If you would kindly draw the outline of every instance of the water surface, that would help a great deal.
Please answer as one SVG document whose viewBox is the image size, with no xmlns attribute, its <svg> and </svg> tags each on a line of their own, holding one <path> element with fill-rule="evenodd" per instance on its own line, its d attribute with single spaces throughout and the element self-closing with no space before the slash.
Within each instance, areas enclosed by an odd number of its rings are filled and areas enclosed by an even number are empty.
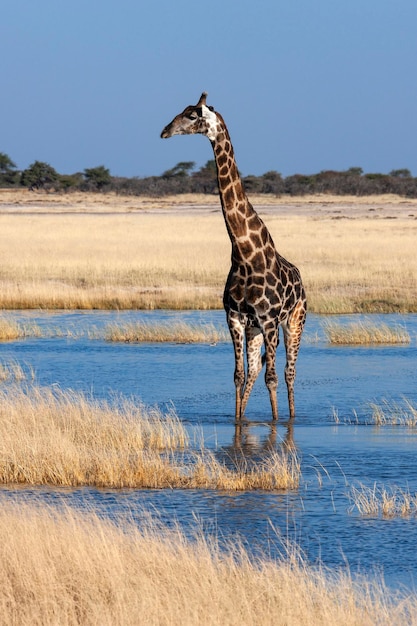
<svg viewBox="0 0 417 626">
<path fill-rule="evenodd" d="M 1 497 L 40 499 L 52 503 L 64 501 L 76 507 L 92 507 L 115 518 L 128 512 L 139 522 L 149 510 L 167 524 L 177 521 L 188 531 L 194 528 L 197 520 L 207 532 L 214 532 L 225 539 L 239 535 L 253 553 L 266 552 L 273 557 L 282 551 L 282 538 L 297 542 L 311 563 L 322 562 L 330 567 L 349 565 L 352 571 L 382 571 L 389 585 L 413 587 L 417 571 L 415 547 L 417 543 L 417 521 L 415 517 L 388 520 L 362 517 L 352 507 L 348 496 L 352 484 L 396 486 L 417 492 L 417 430 L 401 427 L 376 427 L 371 423 L 369 402 L 407 398 L 417 405 L 417 315 L 372 317 L 372 323 L 403 324 L 412 338 L 409 345 L 368 347 L 328 346 L 322 328 L 323 317 L 309 315 L 297 366 L 296 397 L 297 418 L 289 428 L 285 385 L 283 381 L 284 351 L 281 345 L 278 350 L 279 398 L 280 417 L 276 431 L 271 426 L 269 399 L 261 373 L 247 407 L 247 421 L 241 433 L 236 433 L 234 423 L 233 349 L 229 341 L 215 345 L 110 343 L 87 337 L 93 328 L 98 336 L 107 324 L 139 320 L 154 322 L 170 320 L 225 324 L 224 312 L 157 312 L 89 313 L 81 312 L 49 314 L 16 312 L 10 315 L 20 322 L 35 323 L 41 328 L 67 330 L 79 338 L 63 337 L 31 338 L 0 344 L 0 362 L 16 361 L 35 372 L 37 384 L 80 390 L 99 398 L 109 398 L 118 393 L 163 408 L 174 405 L 177 413 L 198 440 L 204 434 L 205 445 L 212 448 L 222 459 L 232 454 L 237 440 L 246 455 L 256 458 L 291 441 L 303 463 L 300 489 L 287 493 L 253 492 L 238 493 L 184 490 L 117 490 L 26 488 L 2 487 Z M 352 315 L 337 318 L 341 323 L 352 321 Z"/>
</svg>

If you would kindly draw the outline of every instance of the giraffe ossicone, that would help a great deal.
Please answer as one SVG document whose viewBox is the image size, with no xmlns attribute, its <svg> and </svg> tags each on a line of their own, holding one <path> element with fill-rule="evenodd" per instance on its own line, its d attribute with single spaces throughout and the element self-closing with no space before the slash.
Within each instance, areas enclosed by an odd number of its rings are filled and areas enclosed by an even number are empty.
<svg viewBox="0 0 417 626">
<path fill-rule="evenodd" d="M 275 366 L 280 327 L 282 328 L 286 353 L 285 379 L 287 387 L 290 419 L 295 416 L 294 395 L 295 368 L 307 311 L 306 297 L 299 270 L 278 253 L 268 229 L 247 198 L 238 170 L 228 130 L 222 116 L 206 103 L 207 93 L 203 92 L 197 104 L 188 106 L 169 123 L 160 134 L 162 138 L 185 134 L 202 134 L 209 138 L 214 152 L 221 203 L 226 226 L 232 244 L 231 265 L 224 291 L 223 301 L 228 325 L 233 343 L 235 358 L 235 417 L 238 422 L 243 417 L 252 388 L 265 360 L 266 365 L 265 380 L 269 393 L 273 420 L 278 418 L 277 390 L 278 382 Z M 246 340 L 247 372 L 244 364 Z M 263 344 L 265 348 L 264 358 L 260 357 Z"/>
</svg>

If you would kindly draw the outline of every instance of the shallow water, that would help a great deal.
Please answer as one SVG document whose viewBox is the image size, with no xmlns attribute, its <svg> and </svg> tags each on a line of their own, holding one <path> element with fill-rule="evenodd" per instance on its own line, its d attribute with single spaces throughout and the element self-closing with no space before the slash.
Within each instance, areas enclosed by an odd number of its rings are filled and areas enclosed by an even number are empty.
<svg viewBox="0 0 417 626">
<path fill-rule="evenodd" d="M 349 491 L 352 484 L 391 486 L 417 491 L 417 429 L 370 425 L 369 402 L 385 399 L 399 401 L 404 396 L 417 404 L 417 315 L 372 317 L 372 321 L 405 325 L 411 337 L 410 345 L 370 347 L 332 347 L 326 343 L 322 328 L 323 318 L 310 314 L 297 366 L 296 399 L 297 415 L 293 428 L 287 428 L 288 411 L 283 373 L 284 359 L 282 345 L 278 350 L 279 397 L 280 419 L 275 434 L 271 428 L 269 398 L 260 374 L 247 408 L 248 421 L 241 434 L 240 443 L 247 455 L 256 457 L 267 446 L 280 447 L 290 436 L 302 461 L 302 481 L 299 489 L 285 494 L 265 492 L 229 493 L 209 491 L 56 489 L 2 488 L 1 497 L 36 498 L 51 502 L 65 502 L 78 507 L 94 507 L 103 513 L 116 517 L 127 512 L 139 520 L 150 510 L 168 525 L 177 520 L 185 529 L 193 529 L 198 521 L 204 529 L 227 539 L 238 534 L 253 553 L 265 551 L 273 557 L 282 551 L 282 538 L 298 542 L 310 562 L 321 562 L 331 567 L 349 565 L 352 571 L 382 571 L 389 585 L 413 587 L 417 575 L 417 521 L 415 517 L 391 520 L 360 517 L 356 510 L 350 511 Z M 17 361 L 24 367 L 34 368 L 37 384 L 86 391 L 96 397 L 110 397 L 115 394 L 136 397 L 148 405 L 173 406 L 198 440 L 204 432 L 205 445 L 214 449 L 219 456 L 230 454 L 236 441 L 234 422 L 233 352 L 231 342 L 213 345 L 117 344 L 89 338 L 85 333 L 94 328 L 98 333 L 107 323 L 122 323 L 138 319 L 152 321 L 180 320 L 225 325 L 223 312 L 179 312 L 68 313 L 42 314 L 29 312 L 9 314 L 20 322 L 35 322 L 42 328 L 67 330 L 84 335 L 77 339 L 60 337 L 27 339 L 0 344 L 0 362 Z M 353 316 L 343 316 L 336 321 L 351 321 Z"/>
</svg>

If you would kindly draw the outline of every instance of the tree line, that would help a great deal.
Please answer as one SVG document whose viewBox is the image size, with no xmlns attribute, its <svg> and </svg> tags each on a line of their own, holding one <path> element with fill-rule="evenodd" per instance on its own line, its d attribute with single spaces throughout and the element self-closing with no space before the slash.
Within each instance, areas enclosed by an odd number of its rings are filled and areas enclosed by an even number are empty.
<svg viewBox="0 0 417 626">
<path fill-rule="evenodd" d="M 216 164 L 214 160 L 210 160 L 198 170 L 194 162 L 181 162 L 158 176 L 138 177 L 122 177 L 112 176 L 109 169 L 102 165 L 69 175 L 60 174 L 48 163 L 36 161 L 24 170 L 20 171 L 8 155 L 0 152 L 0 188 L 22 188 L 62 191 L 88 191 L 115 192 L 122 195 L 135 195 L 158 196 L 185 193 L 217 194 Z M 413 177 L 408 169 L 396 169 L 387 174 L 377 173 L 364 173 L 361 167 L 352 167 L 344 171 L 325 170 L 313 175 L 295 174 L 285 177 L 276 171 L 269 171 L 259 176 L 252 175 L 241 176 L 247 193 L 299 196 L 320 193 L 361 196 L 390 193 L 413 198 L 417 197 L 417 178 Z"/>
</svg>

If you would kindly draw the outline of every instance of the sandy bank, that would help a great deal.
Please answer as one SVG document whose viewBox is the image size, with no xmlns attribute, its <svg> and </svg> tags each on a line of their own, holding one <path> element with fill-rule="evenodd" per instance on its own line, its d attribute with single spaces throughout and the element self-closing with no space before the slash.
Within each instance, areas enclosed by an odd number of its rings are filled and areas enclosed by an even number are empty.
<svg viewBox="0 0 417 626">
<path fill-rule="evenodd" d="M 76 192 L 72 193 L 57 193 L 36 191 L 0 189 L 0 213 L 132 213 L 137 212 L 160 213 L 198 213 L 221 211 L 218 195 L 185 194 L 155 198 L 140 196 L 120 196 L 113 193 L 109 194 Z M 251 202 L 260 213 L 272 215 L 341 218 L 417 218 L 417 199 L 409 199 L 393 195 L 367 196 L 363 197 L 347 196 L 335 196 L 320 194 L 301 197 L 276 197 L 272 195 L 254 195 L 250 197 Z"/>
</svg>

